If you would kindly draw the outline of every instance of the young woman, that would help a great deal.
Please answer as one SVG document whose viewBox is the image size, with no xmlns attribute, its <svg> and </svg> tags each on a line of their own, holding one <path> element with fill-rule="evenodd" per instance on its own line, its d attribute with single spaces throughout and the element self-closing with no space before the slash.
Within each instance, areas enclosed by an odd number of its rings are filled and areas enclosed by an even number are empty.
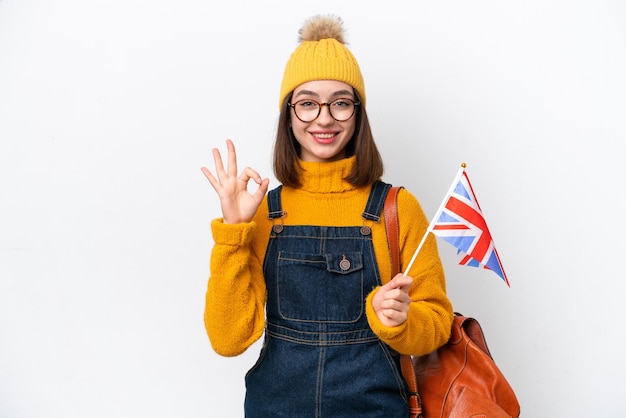
<svg viewBox="0 0 626 418">
<path fill-rule="evenodd" d="M 264 335 L 264 345 L 256 365 L 246 374 L 246 417 L 408 417 L 406 389 L 399 367 L 397 353 L 419 355 L 433 351 L 448 340 L 453 315 L 452 306 L 446 295 L 444 274 L 433 235 L 428 238 L 408 276 L 392 274 L 382 208 L 389 185 L 380 181 L 384 168 L 368 123 L 364 83 L 357 61 L 344 44 L 342 21 L 334 16 L 316 16 L 308 20 L 300 31 L 300 43 L 286 65 L 279 100 L 281 111 L 274 151 L 274 172 L 281 185 L 267 193 L 269 181 L 250 168 L 238 172 L 234 144 L 227 140 L 228 157 L 225 165 L 218 149 L 214 149 L 215 172 L 201 169 L 219 196 L 223 217 L 211 222 L 215 245 L 212 251 L 205 312 L 206 329 L 215 352 L 225 356 L 237 356 Z M 402 263 L 407 265 L 429 224 L 416 198 L 404 188 L 398 194 L 399 233 Z M 252 194 L 246 187 L 251 180 L 258 185 Z"/>
</svg>

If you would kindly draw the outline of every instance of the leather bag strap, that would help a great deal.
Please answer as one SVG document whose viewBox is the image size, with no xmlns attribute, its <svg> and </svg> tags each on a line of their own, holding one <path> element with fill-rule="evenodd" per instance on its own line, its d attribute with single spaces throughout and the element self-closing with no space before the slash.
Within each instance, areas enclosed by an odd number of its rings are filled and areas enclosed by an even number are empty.
<svg viewBox="0 0 626 418">
<path fill-rule="evenodd" d="M 388 244 L 390 252 L 392 265 L 392 277 L 401 272 L 401 262 L 399 244 L 399 231 L 397 205 L 397 195 L 402 186 L 394 186 L 389 189 L 384 206 L 384 215 Z M 401 355 L 400 360 L 401 370 L 409 389 L 408 398 L 410 418 L 418 418 L 422 417 L 422 407 L 417 385 L 413 362 L 410 355 Z"/>
<path fill-rule="evenodd" d="M 401 269 L 399 245 L 399 231 L 397 207 L 397 196 L 400 186 L 396 186 L 389 189 L 384 205 L 384 216 L 388 243 L 392 264 L 392 277 L 399 273 Z"/>
</svg>

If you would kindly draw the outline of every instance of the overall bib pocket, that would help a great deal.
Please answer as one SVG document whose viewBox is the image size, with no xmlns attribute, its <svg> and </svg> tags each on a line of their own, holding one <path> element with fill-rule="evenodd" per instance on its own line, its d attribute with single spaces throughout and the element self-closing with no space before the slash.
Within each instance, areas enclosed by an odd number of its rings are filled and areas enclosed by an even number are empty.
<svg viewBox="0 0 626 418">
<path fill-rule="evenodd" d="M 278 307 L 280 314 L 284 319 L 300 321 L 335 322 L 354 323 L 364 314 L 363 273 L 363 260 L 361 252 L 350 252 L 327 254 L 322 255 L 282 251 L 278 255 L 277 279 L 278 289 Z"/>
</svg>

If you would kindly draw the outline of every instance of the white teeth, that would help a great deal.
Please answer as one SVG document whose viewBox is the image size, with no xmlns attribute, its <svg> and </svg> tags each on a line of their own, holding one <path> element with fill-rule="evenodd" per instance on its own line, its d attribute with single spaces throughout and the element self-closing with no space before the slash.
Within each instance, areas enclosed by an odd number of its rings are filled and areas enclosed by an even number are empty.
<svg viewBox="0 0 626 418">
<path fill-rule="evenodd" d="M 316 134 L 314 135 L 320 138 L 325 138 L 325 139 L 334 137 L 336 135 L 334 134 Z"/>
</svg>

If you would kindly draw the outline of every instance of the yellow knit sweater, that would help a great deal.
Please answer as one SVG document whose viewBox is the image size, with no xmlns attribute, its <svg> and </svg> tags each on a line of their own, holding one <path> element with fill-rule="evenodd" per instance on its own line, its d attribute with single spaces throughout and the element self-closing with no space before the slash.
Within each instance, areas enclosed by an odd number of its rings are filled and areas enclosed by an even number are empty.
<svg viewBox="0 0 626 418">
<path fill-rule="evenodd" d="M 212 250 L 204 319 L 207 332 L 213 348 L 219 355 L 232 356 L 239 355 L 263 335 L 265 324 L 266 288 L 262 270 L 263 262 L 272 224 L 268 217 L 267 203 L 264 199 L 251 223 L 237 224 L 224 224 L 221 219 L 214 219 L 211 225 L 215 244 Z M 384 222 L 363 221 L 361 217 L 369 195 L 370 187 L 356 188 L 343 180 L 355 162 L 353 157 L 330 163 L 301 162 L 304 169 L 301 188 L 282 187 L 282 205 L 287 214 L 282 220 L 285 225 L 351 226 L 365 224 L 371 227 L 374 248 L 383 284 L 391 279 L 390 255 L 387 243 Z M 386 343 L 400 353 L 418 355 L 430 352 L 444 344 L 449 337 L 453 315 L 452 306 L 446 295 L 444 273 L 439 257 L 435 237 L 430 234 L 409 273 L 414 280 L 410 293 L 412 301 L 407 321 L 398 327 L 385 327 L 378 319 L 373 309 L 371 300 L 378 287 L 367 296 L 366 312 L 370 328 Z M 399 230 L 402 265 L 407 266 L 429 224 L 415 196 L 403 188 L 398 195 Z"/>
</svg>

